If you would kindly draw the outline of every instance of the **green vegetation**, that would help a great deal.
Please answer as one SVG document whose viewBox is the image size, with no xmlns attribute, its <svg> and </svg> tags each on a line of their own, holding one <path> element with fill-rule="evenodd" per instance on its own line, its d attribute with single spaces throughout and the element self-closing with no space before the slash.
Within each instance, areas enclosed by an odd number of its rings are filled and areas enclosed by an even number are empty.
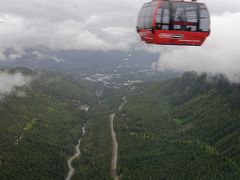
<svg viewBox="0 0 240 180">
<path fill-rule="evenodd" d="M 76 175 L 72 178 L 77 180 L 80 179 L 89 180 L 96 179 L 107 180 L 111 179 L 110 176 L 111 147 L 110 128 L 109 114 L 112 113 L 102 104 L 96 105 L 96 109 L 91 109 L 90 113 L 90 117 L 87 123 L 87 133 L 82 142 L 81 147 L 81 158 L 75 163 L 75 167 L 78 167 Z"/>
<path fill-rule="evenodd" d="M 118 165 L 118 173 L 121 179 L 151 180 L 167 179 L 231 179 L 236 180 L 240 179 L 240 93 L 240 85 L 231 83 L 222 76 L 210 77 L 204 74 L 198 75 L 192 72 L 184 74 L 182 77 L 158 82 L 149 82 L 136 85 L 136 89 L 125 87 L 119 90 L 109 89 L 103 87 L 98 84 L 82 84 L 68 76 L 60 74 L 41 73 L 25 70 L 24 73 L 35 77 L 33 83 L 28 87 L 18 89 L 27 93 L 25 97 L 19 97 L 14 93 L 0 102 L 0 179 L 6 180 L 10 179 L 56 179 L 60 180 L 66 177 L 68 170 L 66 161 L 74 152 L 74 147 L 82 134 L 81 127 L 86 123 L 86 134 L 82 139 L 80 147 L 81 151 L 80 158 L 73 162 L 76 172 L 72 179 L 93 180 L 91 179 L 107 180 L 111 179 L 110 172 L 110 166 L 112 149 L 109 117 L 110 113 L 116 113 L 115 126 L 119 148 Z M 87 104 L 91 106 L 89 112 L 80 111 L 80 104 Z M 122 101 L 123 96 L 127 96 L 127 101 L 120 113 L 118 109 Z"/>
<path fill-rule="evenodd" d="M 85 112 L 81 112 L 79 108 L 80 103 L 93 103 L 93 99 L 85 88 L 68 76 L 53 74 L 28 72 L 29 75 L 35 79 L 29 87 L 21 88 L 21 90 L 26 92 L 26 97 L 18 97 L 14 94 L 5 98 L 0 103 L 0 163 L 0 179 L 6 180 L 13 179 L 23 180 L 28 179 L 64 179 L 67 173 L 68 169 L 66 164 L 67 158 L 73 154 L 74 147 L 81 135 L 81 128 L 87 117 Z"/>
<path fill-rule="evenodd" d="M 194 73 L 187 73 L 181 78 L 171 80 L 157 83 L 149 83 L 144 85 L 140 85 L 135 92 L 128 96 L 128 102 L 119 116 L 117 122 L 117 129 L 119 148 L 120 148 L 119 173 L 123 179 L 240 179 L 240 162 L 239 155 L 240 147 L 239 143 L 240 131 L 240 123 L 239 119 L 240 115 L 239 106 L 239 85 L 229 83 L 228 81 L 221 76 L 208 79 L 207 75 L 202 75 L 198 76 Z"/>
</svg>

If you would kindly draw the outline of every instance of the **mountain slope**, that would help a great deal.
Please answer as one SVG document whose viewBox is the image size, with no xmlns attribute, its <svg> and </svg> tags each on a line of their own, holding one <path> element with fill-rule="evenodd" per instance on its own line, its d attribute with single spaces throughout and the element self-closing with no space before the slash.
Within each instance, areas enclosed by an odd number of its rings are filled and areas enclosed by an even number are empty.
<svg viewBox="0 0 240 180">
<path fill-rule="evenodd" d="M 88 118 L 85 112 L 80 111 L 79 106 L 82 104 L 90 104 L 93 102 L 90 93 L 82 86 L 70 77 L 58 74 L 52 74 L 44 72 L 33 72 L 29 70 L 16 68 L 10 71 L 12 73 L 20 72 L 26 74 L 34 79 L 30 86 L 18 88 L 27 95 L 19 97 L 14 93 L 4 98 L 0 103 L 0 154 L 0 179 L 63 179 L 66 175 L 68 170 L 66 165 L 67 159 L 74 152 L 74 146 L 81 135 L 81 128 L 83 124 Z"/>
<path fill-rule="evenodd" d="M 240 85 L 230 83 L 222 75 L 211 77 L 204 74 L 198 75 L 192 72 L 184 74 L 182 77 L 164 81 L 143 83 L 132 86 L 126 86 L 119 89 L 106 88 L 98 84 L 91 84 L 84 86 L 69 76 L 38 71 L 34 72 L 26 69 L 12 69 L 9 73 L 15 73 L 19 71 L 27 76 L 31 76 L 33 80 L 30 85 L 16 88 L 11 95 L 6 96 L 0 103 L 0 179 L 50 179 L 65 179 L 68 170 L 66 162 L 73 153 L 74 147 L 81 136 L 82 126 L 87 123 L 86 133 L 81 143 L 81 157 L 73 163 L 76 173 L 72 179 L 111 179 L 110 168 L 112 150 L 109 115 L 115 112 L 114 127 L 118 144 L 118 155 L 117 172 L 121 179 L 227 179 L 240 179 L 240 159 L 239 154 L 240 148 L 239 144 L 240 130 Z M 91 106 L 89 113 L 81 111 L 80 106 L 86 104 Z M 123 97 L 126 97 L 126 102 L 119 108 L 123 101 Z"/>
<path fill-rule="evenodd" d="M 206 75 L 199 76 L 194 73 L 186 73 L 180 78 L 157 83 L 150 83 L 139 85 L 135 91 L 128 95 L 128 103 L 119 115 L 117 122 L 117 131 L 120 147 L 119 174 L 121 174 L 123 179 L 240 179 L 239 141 L 240 133 L 239 129 L 240 125 L 239 96 L 240 85 L 230 83 L 222 76 L 214 77 L 210 78 Z"/>
</svg>

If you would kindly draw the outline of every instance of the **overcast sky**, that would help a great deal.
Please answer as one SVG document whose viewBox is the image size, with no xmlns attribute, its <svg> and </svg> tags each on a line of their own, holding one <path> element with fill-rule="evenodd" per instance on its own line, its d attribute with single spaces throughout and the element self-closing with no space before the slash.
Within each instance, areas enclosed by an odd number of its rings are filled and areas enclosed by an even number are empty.
<svg viewBox="0 0 240 180">
<path fill-rule="evenodd" d="M 135 30 L 137 15 L 140 8 L 146 0 L 0 0 L 0 60 L 7 60 L 4 55 L 4 50 L 8 48 L 14 48 L 16 52 L 12 54 L 11 58 L 16 59 L 24 53 L 23 49 L 41 46 L 56 50 L 67 50 L 71 49 L 82 50 L 100 50 L 104 51 L 113 50 L 126 50 L 133 45 L 137 43 L 139 39 Z M 169 69 L 184 70 L 191 69 L 201 71 L 207 67 L 209 71 L 223 72 L 231 74 L 233 70 L 229 67 L 234 67 L 234 74 L 236 68 L 240 69 L 239 64 L 239 46 L 240 37 L 236 34 L 240 31 L 240 26 L 238 22 L 240 22 L 240 0 L 229 0 L 225 1 L 213 0 L 201 0 L 207 4 L 212 16 L 212 34 L 203 47 L 199 48 L 177 48 L 173 47 L 169 48 L 153 47 L 162 54 L 162 60 L 157 69 Z M 196 57 L 196 53 L 199 53 L 197 60 L 192 60 Z M 199 65 L 199 57 L 202 61 Z M 230 64 L 225 62 L 226 61 L 230 62 Z"/>
<path fill-rule="evenodd" d="M 54 49 L 71 49 L 104 50 L 104 51 L 114 49 L 126 50 L 129 46 L 136 41 L 135 27 L 137 12 L 142 4 L 141 1 L 133 0 L 134 1 L 126 0 L 117 1 L 111 0 L 30 0 L 7 0 L 9 1 L 0 0 L 0 28 L 0 47 L 3 48 L 16 46 L 16 48 L 23 47 L 31 47 L 41 45 Z"/>
<path fill-rule="evenodd" d="M 55 49 L 76 49 L 107 50 L 116 49 L 125 50 L 137 41 L 138 37 L 135 31 L 136 21 L 138 12 L 143 3 L 148 1 L 142 0 L 59 0 L 0 0 L 0 48 L 2 49 L 12 47 L 17 48 L 15 49 L 32 47 L 40 45 Z M 208 4 L 212 15 L 220 15 L 227 11 L 232 12 L 236 12 L 240 11 L 240 0 L 228 0 L 224 3 L 217 0 L 202 0 Z"/>
</svg>

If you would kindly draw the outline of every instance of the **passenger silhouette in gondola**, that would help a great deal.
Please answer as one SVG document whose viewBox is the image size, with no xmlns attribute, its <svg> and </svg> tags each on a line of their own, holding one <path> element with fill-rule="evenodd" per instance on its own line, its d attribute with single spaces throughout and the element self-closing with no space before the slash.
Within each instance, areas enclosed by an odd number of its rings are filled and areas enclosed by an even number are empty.
<svg viewBox="0 0 240 180">
<path fill-rule="evenodd" d="M 186 20 L 186 16 L 183 10 L 178 14 L 177 20 L 178 19 L 180 27 L 180 30 L 185 30 L 185 25 L 184 24 Z"/>
</svg>

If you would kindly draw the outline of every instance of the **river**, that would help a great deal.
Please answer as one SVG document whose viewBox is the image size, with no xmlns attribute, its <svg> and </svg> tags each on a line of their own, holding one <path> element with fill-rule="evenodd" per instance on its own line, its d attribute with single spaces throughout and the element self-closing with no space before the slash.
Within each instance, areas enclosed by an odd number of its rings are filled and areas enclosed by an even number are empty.
<svg viewBox="0 0 240 180">
<path fill-rule="evenodd" d="M 79 157 L 81 153 L 80 151 L 81 137 L 78 141 L 78 143 L 75 147 L 76 152 L 75 153 L 72 157 L 69 158 L 67 162 L 69 170 L 67 177 L 66 176 L 65 180 L 71 180 L 71 179 L 75 173 L 75 170 L 73 166 L 72 165 L 73 161 Z M 85 127 L 86 129 L 86 124 L 84 124 L 84 126 L 82 128 L 82 132 L 83 136 L 84 136 L 86 132 Z"/>
</svg>

